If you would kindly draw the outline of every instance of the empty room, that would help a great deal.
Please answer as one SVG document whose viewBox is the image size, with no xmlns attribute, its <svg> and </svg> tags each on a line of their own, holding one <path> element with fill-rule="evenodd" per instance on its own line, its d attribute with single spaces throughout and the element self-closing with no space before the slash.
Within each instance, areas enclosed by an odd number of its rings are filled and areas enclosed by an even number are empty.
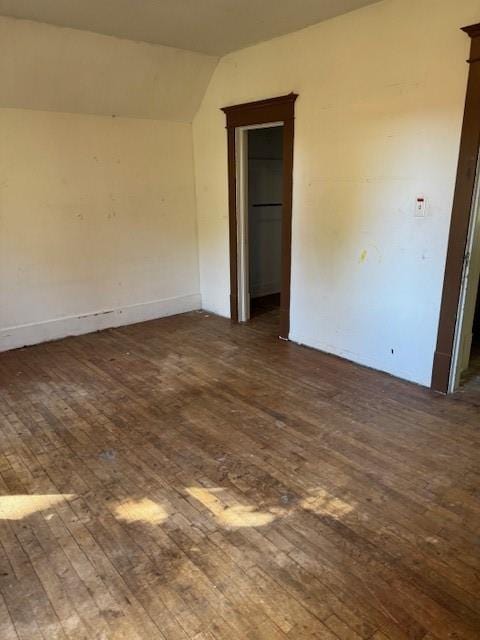
<svg viewBox="0 0 480 640">
<path fill-rule="evenodd" d="M 0 640 L 480 640 L 480 0 L 0 0 Z"/>
</svg>

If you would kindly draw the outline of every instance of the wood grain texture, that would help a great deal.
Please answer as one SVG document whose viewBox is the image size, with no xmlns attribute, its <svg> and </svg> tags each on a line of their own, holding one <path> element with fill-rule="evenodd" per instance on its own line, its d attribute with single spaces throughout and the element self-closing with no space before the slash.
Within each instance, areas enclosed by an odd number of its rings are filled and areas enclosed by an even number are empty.
<svg viewBox="0 0 480 640">
<path fill-rule="evenodd" d="M 414 385 L 275 338 L 278 316 L 272 311 L 243 326 L 198 312 L 0 354 L 0 638 L 7 640 L 164 640 L 304 640 L 477 640 L 480 636 L 480 490 L 480 386 L 475 378 L 460 394 L 446 398 Z"/>
</svg>

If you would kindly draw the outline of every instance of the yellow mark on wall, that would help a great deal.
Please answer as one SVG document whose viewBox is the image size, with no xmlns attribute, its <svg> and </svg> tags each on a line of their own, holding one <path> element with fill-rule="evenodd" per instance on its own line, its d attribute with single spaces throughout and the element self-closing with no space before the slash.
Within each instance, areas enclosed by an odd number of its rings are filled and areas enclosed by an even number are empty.
<svg viewBox="0 0 480 640">
<path fill-rule="evenodd" d="M 222 502 L 215 494 L 221 493 L 223 489 L 209 489 L 201 487 L 191 487 L 186 489 L 188 494 L 205 506 L 215 517 L 220 525 L 227 527 L 255 527 L 264 526 L 272 522 L 276 518 L 272 513 L 255 511 L 255 507 L 241 504 L 227 505 Z"/>
<path fill-rule="evenodd" d="M 139 522 L 157 525 L 162 523 L 167 519 L 168 514 L 162 506 L 147 498 L 139 500 L 130 499 L 117 506 L 115 510 L 115 516 L 119 519 L 129 523 Z"/>
<path fill-rule="evenodd" d="M 48 494 L 46 495 L 22 495 L 0 496 L 0 520 L 20 520 L 35 513 L 43 511 L 76 496 L 73 494 Z"/>
<path fill-rule="evenodd" d="M 367 257 L 367 250 L 364 249 L 361 253 L 360 256 L 359 263 L 364 263 Z"/>
</svg>

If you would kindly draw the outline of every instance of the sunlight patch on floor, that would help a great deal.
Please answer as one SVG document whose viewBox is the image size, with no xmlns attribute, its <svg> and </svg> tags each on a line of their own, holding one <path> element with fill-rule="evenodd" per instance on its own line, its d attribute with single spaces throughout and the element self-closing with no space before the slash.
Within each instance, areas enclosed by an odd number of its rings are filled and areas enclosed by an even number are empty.
<svg viewBox="0 0 480 640">
<path fill-rule="evenodd" d="M 320 515 L 329 515 L 337 518 L 345 515 L 351 512 L 354 508 L 353 506 L 334 496 L 324 489 L 319 488 L 312 491 L 310 495 L 300 502 L 302 508 Z"/>
<path fill-rule="evenodd" d="M 191 487 L 186 489 L 188 494 L 205 506 L 215 517 L 219 524 L 225 527 L 239 528 L 246 527 L 260 527 L 270 524 L 275 518 L 274 514 L 267 512 L 256 511 L 255 507 L 242 504 L 228 505 L 223 502 L 216 496 L 224 490 L 220 488 L 209 489 L 202 487 Z"/>
<path fill-rule="evenodd" d="M 121 520 L 130 523 L 142 522 L 143 523 L 156 525 L 161 524 L 168 518 L 168 514 L 162 506 L 148 498 L 144 498 L 139 500 L 130 499 L 123 502 L 115 508 L 115 516 Z"/>
<path fill-rule="evenodd" d="M 26 494 L 22 495 L 0 496 L 0 520 L 20 520 L 35 513 L 43 511 L 67 500 L 74 498 L 75 494 L 62 494 L 30 495 Z"/>
</svg>

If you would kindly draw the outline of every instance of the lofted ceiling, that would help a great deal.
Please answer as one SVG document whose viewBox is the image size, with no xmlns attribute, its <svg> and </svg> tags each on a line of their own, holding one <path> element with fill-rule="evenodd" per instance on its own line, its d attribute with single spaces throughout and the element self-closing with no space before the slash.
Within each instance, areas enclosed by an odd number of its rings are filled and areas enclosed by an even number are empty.
<svg viewBox="0 0 480 640">
<path fill-rule="evenodd" d="M 191 122 L 197 110 L 217 62 L 218 58 L 190 51 L 110 37 L 90 32 L 56 27 L 48 24 L 0 16 L 0 108 L 19 108 L 36 110 L 144 118 L 184 122 Z"/>
<path fill-rule="evenodd" d="M 324 20 L 379 1 L 375 0 L 0 0 L 0 15 L 21 18 L 135 40 L 175 47 L 219 56 L 229 52 L 297 30 Z"/>
</svg>

